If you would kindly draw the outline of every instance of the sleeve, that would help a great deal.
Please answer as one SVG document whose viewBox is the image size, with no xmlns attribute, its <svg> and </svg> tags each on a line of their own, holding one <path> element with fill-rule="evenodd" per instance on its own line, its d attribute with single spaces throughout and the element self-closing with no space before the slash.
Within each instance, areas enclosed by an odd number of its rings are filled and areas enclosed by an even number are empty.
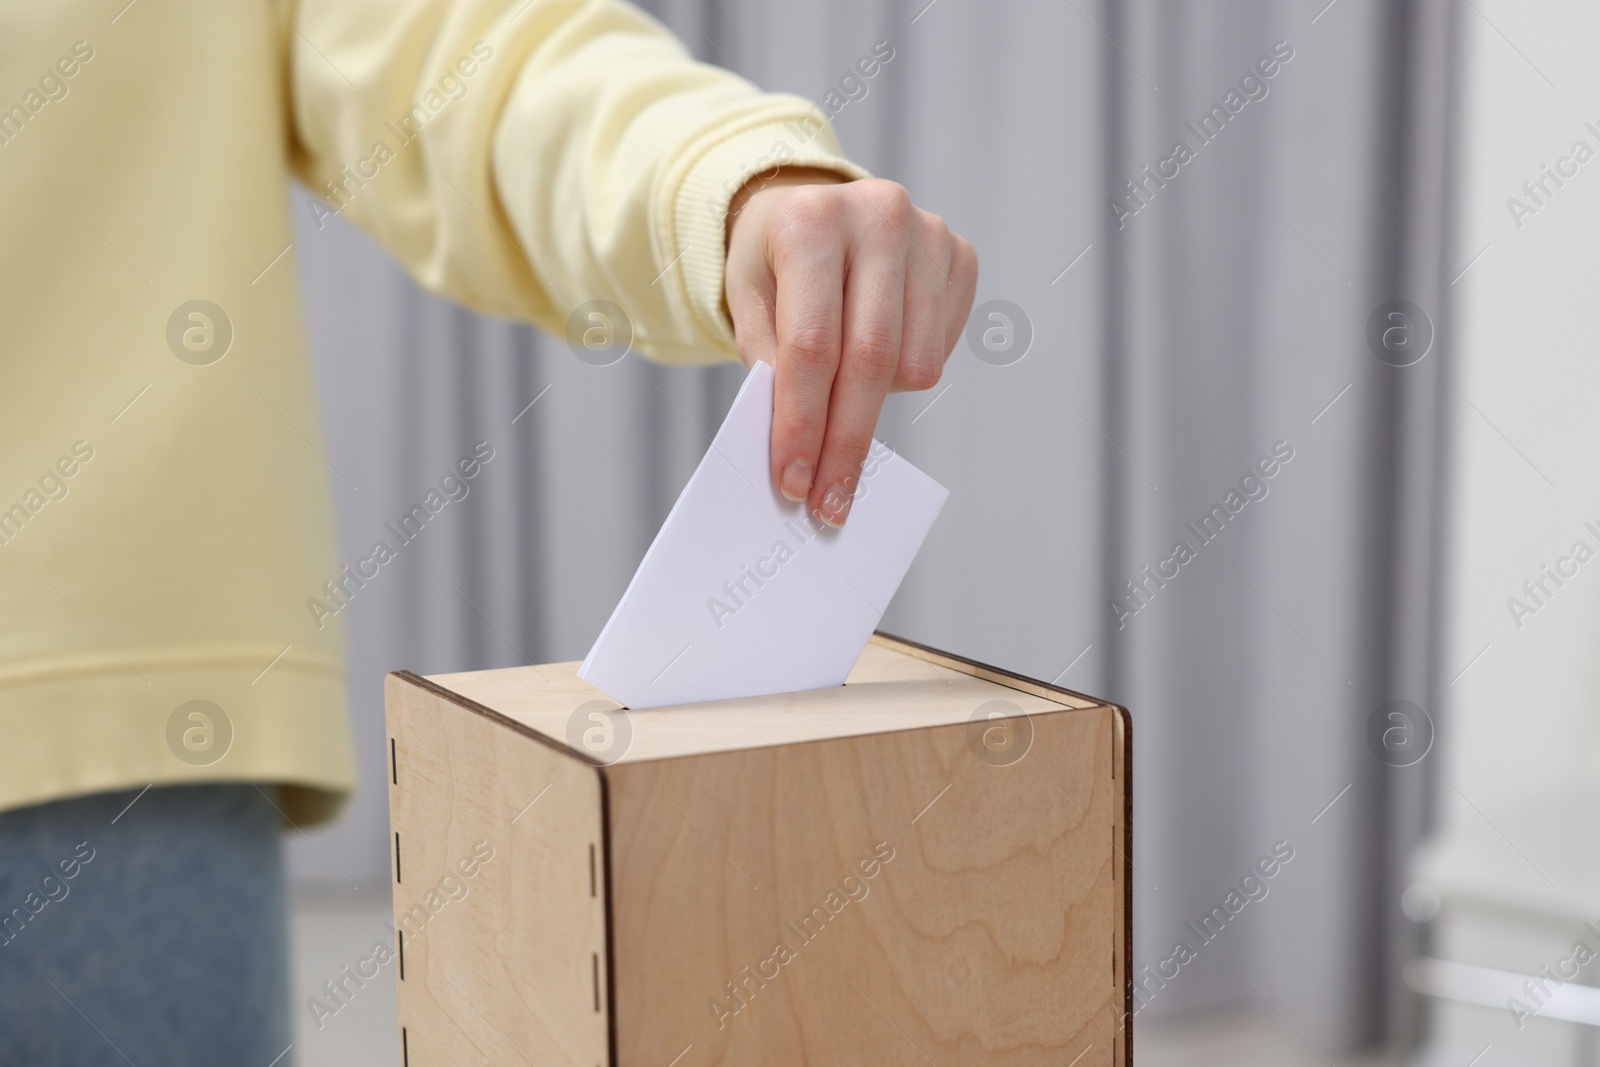
<svg viewBox="0 0 1600 1067">
<path fill-rule="evenodd" d="M 725 216 L 730 199 L 748 179 L 783 165 L 822 167 L 856 179 L 866 173 L 844 158 L 822 109 L 798 97 L 762 93 L 734 74 L 694 61 L 660 23 L 618 0 L 300 0 L 280 7 L 293 28 L 286 38 L 293 170 L 325 203 L 318 216 L 340 215 L 362 227 L 401 261 L 420 284 L 479 310 L 525 319 L 561 336 L 574 309 L 597 298 L 618 304 L 630 318 L 636 347 L 650 358 L 683 363 L 711 362 L 735 356 L 733 333 L 723 298 Z"/>
</svg>

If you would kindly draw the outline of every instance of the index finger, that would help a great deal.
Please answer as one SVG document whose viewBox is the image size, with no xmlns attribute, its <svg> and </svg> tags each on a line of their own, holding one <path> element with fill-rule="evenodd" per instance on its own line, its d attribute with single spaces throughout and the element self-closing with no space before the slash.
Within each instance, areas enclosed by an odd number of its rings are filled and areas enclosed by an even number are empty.
<svg viewBox="0 0 1600 1067">
<path fill-rule="evenodd" d="M 775 315 L 776 348 L 773 428 L 770 454 L 772 475 L 781 492 L 792 501 L 804 500 L 814 484 L 822 447 L 830 397 L 839 364 L 844 278 L 842 239 L 832 227 L 806 224 L 816 209 L 801 208 L 792 222 L 779 226 L 773 242 L 773 270 L 777 281 Z"/>
</svg>

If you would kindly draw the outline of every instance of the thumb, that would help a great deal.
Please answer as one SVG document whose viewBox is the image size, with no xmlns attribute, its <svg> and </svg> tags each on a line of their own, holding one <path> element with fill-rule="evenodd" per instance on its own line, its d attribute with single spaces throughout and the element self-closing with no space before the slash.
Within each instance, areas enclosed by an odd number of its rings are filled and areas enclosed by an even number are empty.
<svg viewBox="0 0 1600 1067">
<path fill-rule="evenodd" d="M 739 269 L 734 258 L 730 256 L 725 292 L 725 297 L 732 322 L 739 356 L 748 368 L 759 360 L 775 365 L 777 348 L 776 325 L 776 284 L 772 274 L 764 262 Z M 759 268 L 751 271 L 750 266 Z"/>
</svg>

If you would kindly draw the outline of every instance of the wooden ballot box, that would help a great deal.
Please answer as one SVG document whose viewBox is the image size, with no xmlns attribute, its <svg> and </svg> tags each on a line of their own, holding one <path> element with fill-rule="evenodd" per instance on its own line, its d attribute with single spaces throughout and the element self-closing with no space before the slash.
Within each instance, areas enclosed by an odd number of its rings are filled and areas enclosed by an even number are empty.
<svg viewBox="0 0 1600 1067">
<path fill-rule="evenodd" d="M 438 676 L 392 673 L 386 684 L 402 1056 L 406 1067 L 525 1064 L 588 1067 L 764 1067 L 994 1064 L 1093 1067 L 1131 1062 L 1130 724 L 1123 708 L 878 634 L 840 688 L 629 712 L 577 678 L 575 662 Z"/>
</svg>

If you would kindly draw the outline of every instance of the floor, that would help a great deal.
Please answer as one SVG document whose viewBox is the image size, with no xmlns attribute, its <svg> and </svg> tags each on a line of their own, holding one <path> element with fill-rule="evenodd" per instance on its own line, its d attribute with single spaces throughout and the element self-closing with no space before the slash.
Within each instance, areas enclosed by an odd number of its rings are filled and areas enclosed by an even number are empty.
<svg viewBox="0 0 1600 1067">
<path fill-rule="evenodd" d="M 294 1054 L 298 1067 L 393 1067 L 399 1062 L 393 964 L 384 965 L 374 948 L 391 943 L 389 895 L 303 892 L 296 894 L 292 919 L 295 959 L 296 1036 Z M 1392 1056 L 1324 1057 L 1277 1016 L 1230 1015 L 1140 1026 L 1135 1038 L 1136 1062 L 1142 1067 L 1400 1067 L 1401 1060 Z M 343 979 L 344 990 L 336 1000 L 323 984 Z M 358 977 L 376 968 L 378 973 L 368 980 Z M 346 966 L 356 978 L 345 977 Z"/>
<path fill-rule="evenodd" d="M 1359 1056 L 1323 1055 L 1279 1017 L 1239 1014 L 1138 1026 L 1134 1040 L 1135 1063 L 1142 1067 L 1402 1067 L 1404 1057 L 1376 1053 Z"/>
<path fill-rule="evenodd" d="M 298 1067 L 395 1067 L 400 1063 L 394 964 L 383 965 L 371 958 L 376 944 L 393 945 L 389 893 L 374 894 L 338 891 L 300 892 L 294 896 L 291 914 L 295 1024 L 295 1061 Z M 344 991 L 336 1001 L 326 991 L 324 983 L 343 979 Z M 374 966 L 380 968 L 374 978 L 362 980 L 359 972 L 371 973 Z M 348 966 L 356 979 L 345 978 L 343 969 Z M 317 1009 L 313 997 L 323 1006 Z"/>
</svg>

